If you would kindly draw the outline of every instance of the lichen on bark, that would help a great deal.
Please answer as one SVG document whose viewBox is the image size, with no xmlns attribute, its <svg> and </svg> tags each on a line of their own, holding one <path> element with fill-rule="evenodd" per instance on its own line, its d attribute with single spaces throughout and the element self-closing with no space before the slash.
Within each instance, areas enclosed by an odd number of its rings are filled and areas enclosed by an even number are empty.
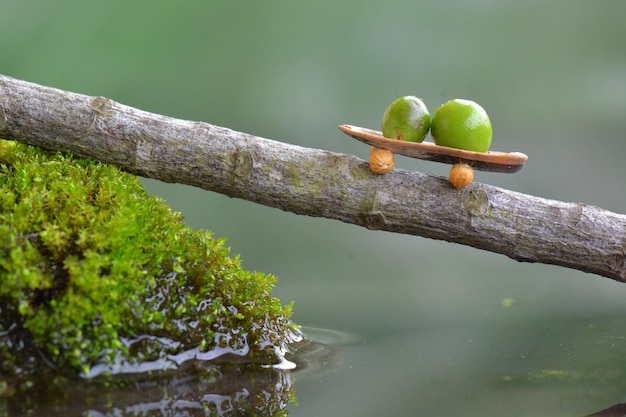
<svg viewBox="0 0 626 417">
<path fill-rule="evenodd" d="M 50 152 L 8 141 L 0 141 L 0 311 L 0 376 L 3 381 L 21 381 L 29 387 L 31 378 L 44 373 L 49 375 L 94 377 L 100 375 L 174 369 L 188 360 L 220 361 L 264 365 L 280 363 L 289 345 L 301 337 L 296 327 L 289 319 L 292 305 L 283 305 L 270 294 L 276 277 L 242 269 L 238 256 L 230 256 L 223 239 L 213 239 L 207 231 L 194 231 L 185 225 L 181 215 L 173 211 L 161 200 L 147 193 L 136 177 L 101 163 L 73 158 L 70 154 Z"/>
</svg>

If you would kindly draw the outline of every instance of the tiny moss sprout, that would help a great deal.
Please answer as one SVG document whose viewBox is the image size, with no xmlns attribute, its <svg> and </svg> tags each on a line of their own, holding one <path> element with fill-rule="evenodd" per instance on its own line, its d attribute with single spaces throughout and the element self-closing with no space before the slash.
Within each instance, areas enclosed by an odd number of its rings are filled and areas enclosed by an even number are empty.
<svg viewBox="0 0 626 417">
<path fill-rule="evenodd" d="M 283 305 L 269 294 L 276 280 L 274 276 L 242 269 L 239 258 L 230 255 L 223 239 L 214 239 L 206 231 L 194 231 L 184 224 L 181 215 L 171 210 L 163 201 L 148 194 L 136 177 L 100 163 L 74 158 L 67 154 L 48 152 L 14 142 L 0 141 L 0 351 L 0 372 L 6 382 L 32 388 L 34 380 L 42 380 L 41 375 L 91 376 L 123 373 L 126 368 L 138 369 L 145 363 L 173 364 L 171 358 L 181 358 L 188 351 L 209 357 L 221 333 L 228 342 L 220 352 L 244 355 L 247 363 L 270 364 L 281 362 L 284 350 L 299 334 L 290 320 L 291 305 Z"/>
<path fill-rule="evenodd" d="M 504 308 L 510 308 L 514 306 L 515 304 L 515 300 L 511 298 L 505 298 L 501 300 L 501 306 Z"/>
</svg>

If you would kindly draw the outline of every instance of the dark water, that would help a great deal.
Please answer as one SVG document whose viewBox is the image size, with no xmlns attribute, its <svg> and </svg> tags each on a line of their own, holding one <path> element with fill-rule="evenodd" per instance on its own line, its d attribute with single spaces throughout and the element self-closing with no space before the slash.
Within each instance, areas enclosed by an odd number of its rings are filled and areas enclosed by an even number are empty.
<svg viewBox="0 0 626 417">
<path fill-rule="evenodd" d="M 543 197 L 596 205 L 617 212 L 626 213 L 624 155 L 626 151 L 626 25 L 622 24 L 626 9 L 624 2 L 553 1 L 391 2 L 356 1 L 303 3 L 285 0 L 99 2 L 29 0 L 0 6 L 0 73 L 86 94 L 106 96 L 131 106 L 186 119 L 202 120 L 276 140 L 367 157 L 367 148 L 341 134 L 336 127 L 340 122 L 377 128 L 386 105 L 398 95 L 420 95 L 432 111 L 449 98 L 469 98 L 481 103 L 494 124 L 493 150 L 525 152 L 531 158 L 524 169 L 516 175 L 477 173 L 475 180 Z M 294 320 L 305 326 L 335 331 L 347 337 L 329 340 L 341 351 L 341 359 L 319 372 L 296 372 L 292 387 L 299 405 L 288 405 L 289 415 L 583 416 L 626 401 L 626 365 L 622 360 L 625 345 L 626 285 L 564 268 L 514 262 L 501 256 L 443 242 L 367 230 L 329 220 L 302 217 L 195 189 L 145 180 L 146 187 L 183 213 L 191 227 L 211 229 L 216 236 L 227 236 L 234 253 L 241 253 L 245 267 L 274 274 L 281 278 L 273 293 L 285 302 L 294 301 Z M 397 157 L 398 166 L 444 176 L 450 167 Z"/>
<path fill-rule="evenodd" d="M 345 335 L 321 329 L 310 329 L 306 331 L 310 336 L 294 343 L 283 364 L 272 367 L 248 367 L 223 360 L 210 362 L 198 361 L 186 361 L 177 370 L 159 371 L 119 375 L 112 379 L 93 378 L 55 383 L 43 383 L 35 390 L 17 392 L 0 400 L 0 416 L 61 416 L 114 417 L 163 416 L 279 416 L 288 413 L 286 408 L 297 401 L 294 391 L 295 380 L 301 377 L 311 378 L 317 373 L 340 367 L 343 357 L 340 349 L 327 343 L 341 343 L 347 339 Z"/>
</svg>

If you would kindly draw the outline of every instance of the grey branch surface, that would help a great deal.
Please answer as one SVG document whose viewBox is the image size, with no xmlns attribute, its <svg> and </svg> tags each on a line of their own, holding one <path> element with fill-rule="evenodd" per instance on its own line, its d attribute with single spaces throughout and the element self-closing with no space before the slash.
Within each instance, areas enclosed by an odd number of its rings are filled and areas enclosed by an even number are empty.
<svg viewBox="0 0 626 417">
<path fill-rule="evenodd" d="M 182 120 L 150 113 L 120 104 L 103 97 L 93 97 L 42 86 L 0 75 L 0 138 L 19 141 L 47 149 L 69 151 L 77 156 L 109 163 L 131 173 L 168 182 L 183 183 L 302 215 L 330 218 L 372 229 L 415 235 L 462 244 L 505 255 L 518 261 L 553 264 L 597 274 L 620 281 L 626 281 L 626 216 L 588 205 L 550 200 L 477 183 L 456 191 L 445 178 L 399 169 L 382 176 L 371 173 L 366 162 L 354 156 L 292 145 L 243 133 L 201 122 Z"/>
</svg>

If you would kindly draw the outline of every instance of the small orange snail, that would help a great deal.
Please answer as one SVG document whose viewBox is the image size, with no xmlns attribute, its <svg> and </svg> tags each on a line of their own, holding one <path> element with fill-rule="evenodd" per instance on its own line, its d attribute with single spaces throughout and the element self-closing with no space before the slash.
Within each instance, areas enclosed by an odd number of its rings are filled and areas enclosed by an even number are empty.
<svg viewBox="0 0 626 417">
<path fill-rule="evenodd" d="M 474 173 L 472 167 L 465 163 L 461 162 L 453 165 L 449 175 L 450 181 L 455 188 L 458 189 L 462 188 L 468 185 L 473 181 Z"/>
<path fill-rule="evenodd" d="M 370 168 L 374 173 L 379 174 L 384 174 L 391 171 L 395 167 L 394 153 L 390 151 L 372 146 L 370 146 L 370 155 L 369 162 Z"/>
</svg>

